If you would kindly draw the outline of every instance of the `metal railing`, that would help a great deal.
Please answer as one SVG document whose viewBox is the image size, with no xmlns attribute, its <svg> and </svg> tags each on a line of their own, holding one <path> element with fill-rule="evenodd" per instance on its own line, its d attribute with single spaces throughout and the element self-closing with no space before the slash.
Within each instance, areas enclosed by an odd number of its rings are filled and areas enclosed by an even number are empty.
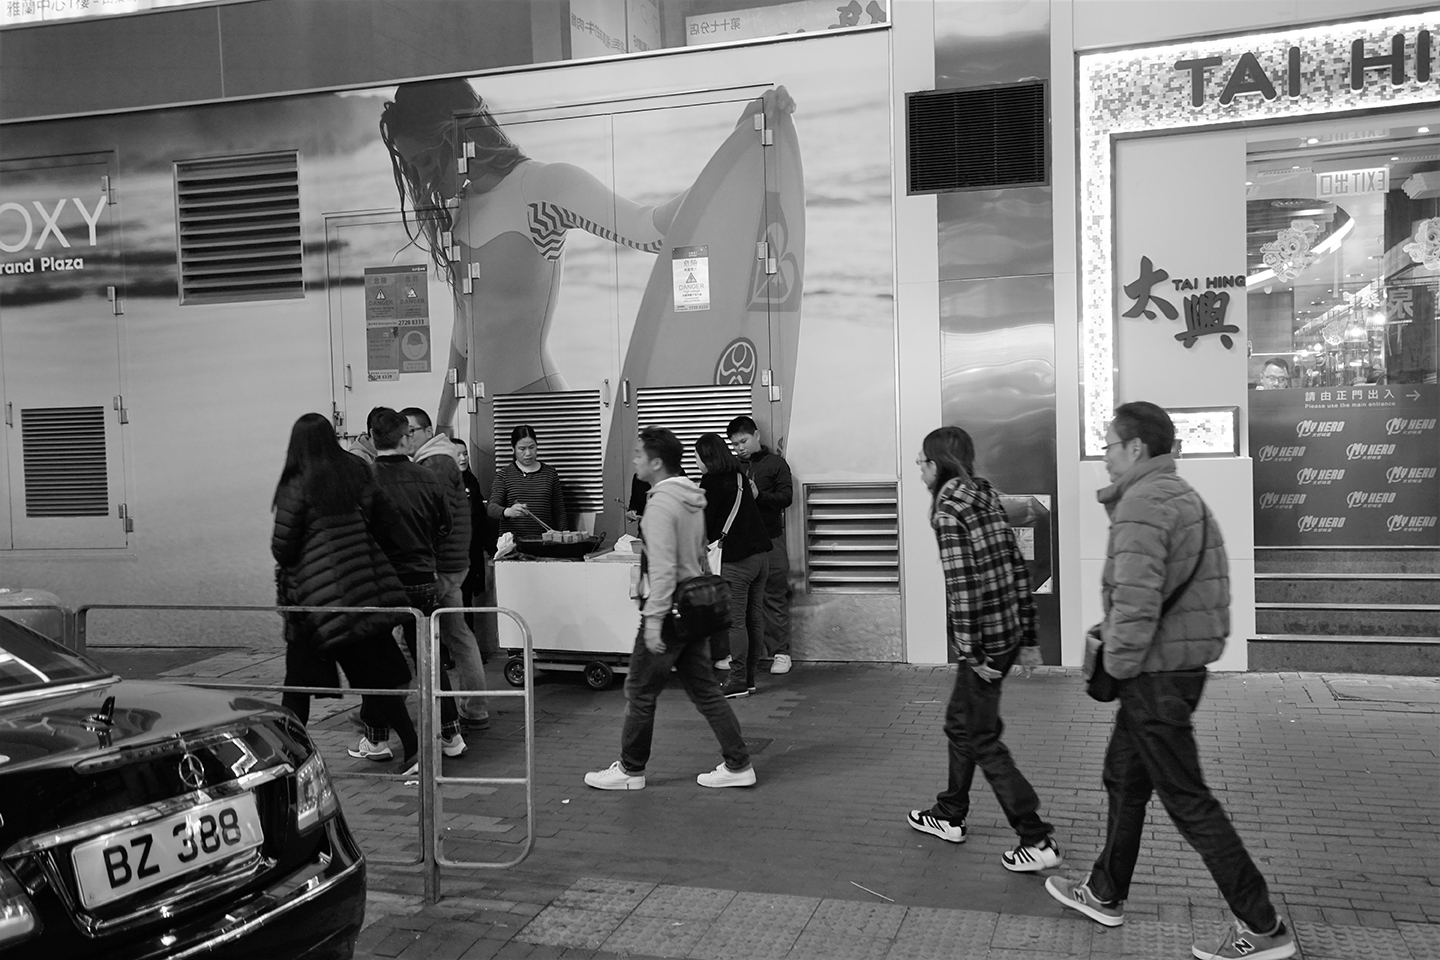
<svg viewBox="0 0 1440 960">
<path fill-rule="evenodd" d="M 81 654 L 86 651 L 91 611 L 189 611 L 278 613 L 405 613 L 414 618 L 416 634 L 416 669 L 420 707 L 417 734 L 420 741 L 419 762 L 420 810 L 418 855 L 408 860 L 367 855 L 367 860 L 382 865 L 422 868 L 426 902 L 436 903 L 441 893 L 441 866 L 483 869 L 505 869 L 519 864 L 530 854 L 534 844 L 534 750 L 533 639 L 527 623 L 519 613 L 504 607 L 446 607 L 427 615 L 415 607 L 372 607 L 173 604 L 83 604 L 66 617 L 67 646 Z M 441 773 L 441 749 L 436 728 L 436 704 L 441 697 L 524 698 L 525 775 L 521 777 L 470 777 L 446 776 Z M 439 679 L 440 659 L 434 651 L 441 615 L 503 613 L 517 623 L 523 639 L 524 688 L 516 690 L 442 690 Z M 443 795 L 439 787 L 447 785 L 524 785 L 526 836 L 517 856 L 506 861 L 466 861 L 444 857 L 439 830 Z M 161 680 L 205 689 L 353 696 L 407 696 L 410 688 L 383 688 L 326 687 L 190 680 Z M 354 771 L 330 772 L 331 779 L 408 780 L 404 773 L 370 773 Z M 57 609 L 68 614 L 64 607 L 36 606 L 14 608 L 18 610 Z"/>
</svg>

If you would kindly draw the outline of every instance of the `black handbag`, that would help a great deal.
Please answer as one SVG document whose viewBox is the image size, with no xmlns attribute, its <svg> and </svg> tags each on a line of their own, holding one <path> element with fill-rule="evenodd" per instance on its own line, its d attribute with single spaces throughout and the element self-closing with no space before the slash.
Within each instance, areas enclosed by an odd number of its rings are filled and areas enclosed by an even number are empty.
<svg viewBox="0 0 1440 960">
<path fill-rule="evenodd" d="M 1112 702 L 1118 697 L 1120 681 L 1107 671 L 1104 664 L 1104 646 L 1099 623 L 1087 631 L 1085 656 L 1083 669 L 1087 682 L 1087 694 L 1093 699 L 1100 702 Z M 1208 510 L 1202 499 L 1202 541 L 1198 560 L 1190 575 L 1162 604 L 1159 620 L 1163 620 L 1189 587 L 1203 564 L 1208 545 Z"/>
<path fill-rule="evenodd" d="M 709 572 L 708 559 L 702 554 L 701 565 L 705 572 L 700 575 L 677 582 L 673 593 L 671 606 L 666 618 L 677 640 L 684 643 L 708 638 L 728 629 L 730 625 L 730 589 L 722 577 Z M 642 582 L 648 583 L 648 555 L 642 555 L 641 574 Z"/>
</svg>

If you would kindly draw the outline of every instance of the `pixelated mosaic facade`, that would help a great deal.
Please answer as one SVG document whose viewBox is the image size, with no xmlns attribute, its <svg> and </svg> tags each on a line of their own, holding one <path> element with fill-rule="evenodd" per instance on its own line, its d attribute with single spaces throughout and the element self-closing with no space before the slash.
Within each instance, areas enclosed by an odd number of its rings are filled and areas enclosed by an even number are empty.
<svg viewBox="0 0 1440 960">
<path fill-rule="evenodd" d="M 1106 427 L 1115 403 L 1115 312 L 1113 248 L 1113 141 L 1118 136 L 1174 131 L 1189 132 L 1211 126 L 1440 103 L 1440 71 L 1434 63 L 1440 42 L 1440 10 L 1321 26 L 1080 55 L 1078 65 L 1079 169 L 1082 417 L 1083 457 L 1103 457 Z M 1351 89 L 1352 43 L 1362 40 L 1366 58 L 1389 55 L 1396 35 L 1403 37 L 1406 80 L 1393 84 L 1391 71 L 1367 69 L 1362 89 Z M 1245 53 L 1252 53 L 1277 96 L 1272 101 L 1260 92 L 1241 93 L 1228 104 L 1221 103 L 1221 93 Z M 1192 103 L 1193 69 L 1176 69 L 1176 63 L 1219 57 L 1221 62 L 1205 70 L 1203 104 Z M 1429 31 L 1427 49 L 1417 65 L 1422 31 Z M 1290 48 L 1298 48 L 1298 70 L 1291 72 L 1296 59 Z"/>
</svg>

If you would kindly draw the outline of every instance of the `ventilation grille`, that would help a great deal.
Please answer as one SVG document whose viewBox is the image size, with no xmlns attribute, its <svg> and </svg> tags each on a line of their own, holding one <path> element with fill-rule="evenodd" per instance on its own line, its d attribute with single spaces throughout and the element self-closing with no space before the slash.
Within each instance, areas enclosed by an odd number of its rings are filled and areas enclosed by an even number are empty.
<svg viewBox="0 0 1440 960">
<path fill-rule="evenodd" d="M 229 159 L 186 161 L 175 165 L 181 303 L 190 304 L 297 298 L 304 296 L 297 153 L 287 152 Z"/>
<path fill-rule="evenodd" d="M 910 194 L 1047 184 L 1047 86 L 1042 82 L 993 87 L 908 94 L 907 101 L 908 157 L 908 190 Z"/>
<path fill-rule="evenodd" d="M 513 394 L 494 397 L 494 445 L 497 469 L 513 461 L 510 434 L 514 427 L 525 423 L 533 427 L 537 434 L 540 460 L 554 467 L 559 474 L 569 514 L 603 512 L 603 469 L 601 435 L 600 396 L 598 390 L 569 392 Z"/>
<path fill-rule="evenodd" d="M 27 517 L 93 517 L 109 515 L 108 480 L 104 406 L 21 409 L 23 471 Z"/>
<path fill-rule="evenodd" d="M 804 489 L 806 568 L 810 593 L 899 593 L 898 495 L 896 484 L 805 484 Z"/>
<path fill-rule="evenodd" d="M 707 385 L 641 388 L 637 390 L 637 423 L 639 427 L 662 426 L 675 433 L 685 448 L 683 464 L 686 474 L 693 478 L 699 477 L 699 464 L 694 452 L 694 442 L 704 433 L 715 433 L 725 438 L 729 422 L 737 416 L 752 414 L 753 387 L 745 384 L 730 385 Z"/>
</svg>

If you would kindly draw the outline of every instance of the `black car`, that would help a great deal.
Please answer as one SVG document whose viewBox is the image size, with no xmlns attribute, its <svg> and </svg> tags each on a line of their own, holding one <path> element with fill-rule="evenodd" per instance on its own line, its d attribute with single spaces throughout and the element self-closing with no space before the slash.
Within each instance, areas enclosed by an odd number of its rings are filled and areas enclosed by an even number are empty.
<svg viewBox="0 0 1440 960">
<path fill-rule="evenodd" d="M 344 819 L 324 762 L 303 728 L 288 712 L 253 698 L 174 684 L 127 681 L 18 623 L 0 617 L 0 954 L 12 958 L 139 960 L 143 958 L 350 958 L 364 918 L 366 863 Z"/>
</svg>

